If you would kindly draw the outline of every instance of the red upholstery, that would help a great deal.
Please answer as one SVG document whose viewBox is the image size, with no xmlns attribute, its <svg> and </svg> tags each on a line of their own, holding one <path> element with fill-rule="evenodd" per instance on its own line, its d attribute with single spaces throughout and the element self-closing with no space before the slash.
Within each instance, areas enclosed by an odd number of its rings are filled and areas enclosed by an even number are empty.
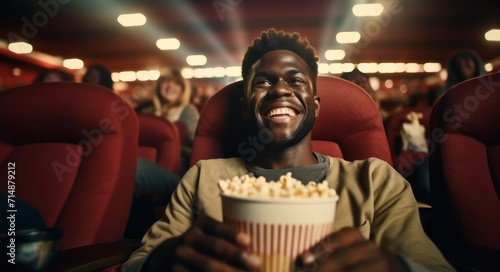
<svg viewBox="0 0 500 272">
<path fill-rule="evenodd" d="M 126 225 L 132 198 L 137 157 L 138 128 L 136 115 L 127 103 L 104 87 L 92 84 L 70 83 L 41 83 L 11 89 L 0 93 L 0 163 L 2 173 L 7 173 L 6 169 L 9 162 L 15 162 L 16 169 L 16 196 L 34 206 L 40 211 L 48 227 L 57 227 L 63 230 L 60 246 L 61 250 L 87 245 L 115 241 L 121 239 Z M 0 188 L 6 190 L 7 182 L 2 182 Z"/>
<path fill-rule="evenodd" d="M 435 149 L 430 150 L 431 191 L 433 200 L 433 209 L 436 208 L 436 219 L 446 234 L 458 226 L 459 237 L 469 245 L 480 247 L 500 249 L 500 127 L 497 122 L 500 118 L 500 74 L 493 74 L 472 79 L 451 87 L 434 105 L 431 116 L 431 128 L 434 134 L 443 136 L 434 140 Z"/>
<path fill-rule="evenodd" d="M 319 76 L 317 82 L 317 91 L 321 101 L 320 113 L 312 130 L 313 149 L 318 152 L 327 155 L 344 158 L 348 160 L 365 159 L 371 157 L 377 157 L 392 164 L 391 158 L 386 136 L 378 110 L 374 102 L 366 92 L 356 85 L 340 78 L 328 76 Z M 238 156 L 247 155 L 250 150 L 248 135 L 245 131 L 241 108 L 240 99 L 243 94 L 243 87 L 242 82 L 238 81 L 227 86 L 210 98 L 203 108 L 197 128 L 191 156 L 191 165 L 202 159 Z"/>
<path fill-rule="evenodd" d="M 179 134 L 176 125 L 163 118 L 151 115 L 143 114 L 138 114 L 139 128 L 139 156 L 159 164 L 175 173 L 179 174 L 180 170 L 181 154 L 181 148 Z"/>
<path fill-rule="evenodd" d="M 181 145 L 186 145 L 188 140 L 188 133 L 186 125 L 181 121 L 176 121 L 175 124 L 179 133 L 180 141 L 181 141 Z"/>
<path fill-rule="evenodd" d="M 406 108 L 390 115 L 385 122 L 385 128 L 395 170 L 396 168 L 404 177 L 411 172 L 413 163 L 419 163 L 420 159 L 427 156 L 427 154 L 418 152 L 402 151 L 402 144 L 401 131 L 402 123 L 409 122 L 407 119 L 407 114 L 413 111 L 418 113 L 422 113 L 423 118 L 418 121 L 425 127 L 427 133 L 429 129 L 430 116 L 431 108 L 421 104 L 416 107 Z"/>
</svg>

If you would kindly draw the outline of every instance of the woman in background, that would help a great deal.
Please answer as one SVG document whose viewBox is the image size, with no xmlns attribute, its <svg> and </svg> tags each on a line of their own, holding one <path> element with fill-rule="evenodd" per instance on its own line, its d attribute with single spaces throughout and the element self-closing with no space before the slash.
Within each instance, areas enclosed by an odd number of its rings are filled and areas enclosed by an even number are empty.
<svg viewBox="0 0 500 272">
<path fill-rule="evenodd" d="M 174 123 L 180 123 L 181 129 L 184 125 L 186 132 L 186 137 L 181 139 L 182 147 L 182 167 L 181 171 L 183 174 L 188 167 L 192 144 L 197 124 L 199 119 L 199 115 L 198 111 L 194 106 L 190 104 L 191 88 L 189 83 L 181 74 L 179 70 L 172 70 L 170 73 L 162 76 L 158 79 L 153 100 L 155 108 L 155 115 L 165 118 Z"/>
</svg>

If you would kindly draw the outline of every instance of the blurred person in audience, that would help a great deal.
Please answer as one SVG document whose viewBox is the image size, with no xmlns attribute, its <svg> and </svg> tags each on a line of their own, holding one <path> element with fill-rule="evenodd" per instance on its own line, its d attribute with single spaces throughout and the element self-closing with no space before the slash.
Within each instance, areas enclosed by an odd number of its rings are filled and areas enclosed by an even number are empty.
<svg viewBox="0 0 500 272">
<path fill-rule="evenodd" d="M 189 162 L 192 144 L 199 118 L 199 111 L 190 103 L 191 93 L 191 87 L 188 80 L 181 75 L 180 71 L 174 69 L 169 73 L 161 76 L 157 81 L 153 101 L 155 108 L 155 115 L 165 118 L 170 121 L 176 123 L 181 123 L 180 129 L 185 129 L 187 135 L 186 135 L 185 139 L 181 139 L 182 144 L 182 168 L 181 173 L 184 173 L 187 169 Z"/>
<path fill-rule="evenodd" d="M 453 86 L 463 81 L 471 78 L 480 76 L 486 74 L 483 61 L 481 59 L 475 51 L 467 49 L 463 49 L 454 52 L 449 56 L 447 64 L 447 72 L 448 74 L 446 82 L 443 89 L 441 90 L 441 94 Z"/>
<path fill-rule="evenodd" d="M 268 29 L 247 48 L 242 64 L 243 90 L 244 96 L 241 102 L 242 113 L 253 137 L 265 129 L 269 136 L 264 148 L 257 148 L 254 158 L 238 157 L 200 161 L 185 174 L 161 219 L 153 225 L 143 238 L 141 247 L 135 251 L 122 267 L 122 271 L 254 271 L 260 269 L 261 259 L 249 250 L 251 238 L 245 232 L 236 232 L 229 226 L 222 223 L 221 201 L 218 186 L 218 180 L 246 174 L 273 180 L 290 171 L 298 180 L 320 182 L 325 179 L 339 194 L 334 232 L 297 259 L 297 268 L 306 271 L 454 271 L 423 231 L 417 206 L 408 182 L 384 161 L 374 158 L 352 162 L 319 154 L 312 151 L 311 130 L 320 111 L 320 97 L 316 96 L 316 81 L 318 73 L 318 57 L 314 48 L 298 34 Z"/>
<path fill-rule="evenodd" d="M 449 58 L 447 64 L 447 70 L 448 74 L 445 87 L 448 89 L 453 86 L 463 81 L 471 78 L 480 76 L 486 74 L 483 61 L 475 51 L 467 49 L 463 49 L 452 53 Z"/>
<path fill-rule="evenodd" d="M 95 64 L 88 67 L 87 68 L 85 73 L 82 79 L 82 82 L 98 84 L 113 90 L 113 82 L 111 76 L 111 72 L 105 67 L 101 65 Z"/>
<path fill-rule="evenodd" d="M 39 73 L 37 77 L 34 79 L 33 83 L 46 82 L 53 82 L 70 81 L 74 81 L 74 76 L 62 70 L 58 69 L 48 69 Z"/>
<path fill-rule="evenodd" d="M 390 112 L 387 111 L 382 108 L 380 104 L 380 100 L 371 86 L 368 75 L 360 71 L 360 70 L 356 68 L 350 72 L 345 72 L 340 75 L 341 78 L 345 79 L 354 83 L 359 86 L 367 92 L 372 98 L 375 102 L 379 110 L 382 120 L 384 120 L 389 116 Z"/>
<path fill-rule="evenodd" d="M 205 86 L 201 87 L 199 86 L 192 89 L 193 90 L 190 101 L 192 105 L 194 105 L 200 113 L 204 105 L 208 100 L 215 92 L 215 87 L 213 86 L 207 85 L 209 86 Z"/>
</svg>

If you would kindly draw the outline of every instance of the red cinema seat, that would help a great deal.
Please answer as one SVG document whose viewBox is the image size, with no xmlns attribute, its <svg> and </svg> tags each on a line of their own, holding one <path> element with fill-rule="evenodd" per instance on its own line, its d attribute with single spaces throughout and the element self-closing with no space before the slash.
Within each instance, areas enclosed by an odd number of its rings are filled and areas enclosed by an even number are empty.
<svg viewBox="0 0 500 272">
<path fill-rule="evenodd" d="M 488 271 L 492 268 L 497 268 L 490 271 L 497 271 L 500 266 L 500 129 L 498 122 L 500 118 L 500 73 L 473 78 L 456 85 L 447 90 L 436 102 L 431 112 L 431 127 L 432 141 L 429 152 L 431 192 L 433 211 L 432 217 L 434 237 L 446 246 L 457 245 L 464 245 L 465 249 L 455 253 L 462 253 L 453 257 L 461 262 L 467 259 L 477 258 L 474 263 L 484 266 L 476 271 Z"/>
<path fill-rule="evenodd" d="M 8 163 L 15 162 L 15 195 L 39 210 L 47 226 L 62 229 L 63 233 L 60 242 L 60 249 L 64 250 L 93 244 L 110 242 L 122 239 L 130 209 L 134 185 L 137 157 L 138 127 L 136 114 L 128 104 L 108 89 L 95 84 L 67 83 L 42 83 L 13 88 L 0 93 L 0 163 L 2 173 L 7 173 Z M 0 189 L 7 189 L 7 182 L 2 182 Z"/>
<path fill-rule="evenodd" d="M 180 172 L 181 156 L 181 147 L 178 129 L 176 125 L 163 118 L 152 115 L 144 114 L 138 114 L 139 130 L 139 156 L 143 158 L 159 164 L 177 174 Z"/>
</svg>

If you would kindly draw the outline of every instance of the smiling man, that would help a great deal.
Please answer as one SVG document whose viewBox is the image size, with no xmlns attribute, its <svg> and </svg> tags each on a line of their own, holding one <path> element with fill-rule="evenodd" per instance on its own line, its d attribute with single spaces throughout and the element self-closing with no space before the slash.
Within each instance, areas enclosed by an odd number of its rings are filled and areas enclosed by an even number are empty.
<svg viewBox="0 0 500 272">
<path fill-rule="evenodd" d="M 154 224 L 142 240 L 143 244 L 123 266 L 123 271 L 226 271 L 259 270 L 260 259 L 249 251 L 250 237 L 243 233 L 237 233 L 222 223 L 221 202 L 217 186 L 218 180 L 250 174 L 273 180 L 290 171 L 298 180 L 319 182 L 326 179 L 330 188 L 335 188 L 340 197 L 338 205 L 334 232 L 323 242 L 297 260 L 297 270 L 318 271 L 454 271 L 439 251 L 423 232 L 418 214 L 417 206 L 409 185 L 389 164 L 377 159 L 350 162 L 312 152 L 311 141 L 311 130 L 320 111 L 320 98 L 316 96 L 316 79 L 318 72 L 316 52 L 300 35 L 270 29 L 257 38 L 248 49 L 242 64 L 242 72 L 244 84 L 243 114 L 251 132 L 256 135 L 264 131 L 270 139 L 265 148 L 257 151 L 257 155 L 250 161 L 241 158 L 217 159 L 200 161 L 188 171 L 181 181 L 162 219 Z"/>
</svg>

